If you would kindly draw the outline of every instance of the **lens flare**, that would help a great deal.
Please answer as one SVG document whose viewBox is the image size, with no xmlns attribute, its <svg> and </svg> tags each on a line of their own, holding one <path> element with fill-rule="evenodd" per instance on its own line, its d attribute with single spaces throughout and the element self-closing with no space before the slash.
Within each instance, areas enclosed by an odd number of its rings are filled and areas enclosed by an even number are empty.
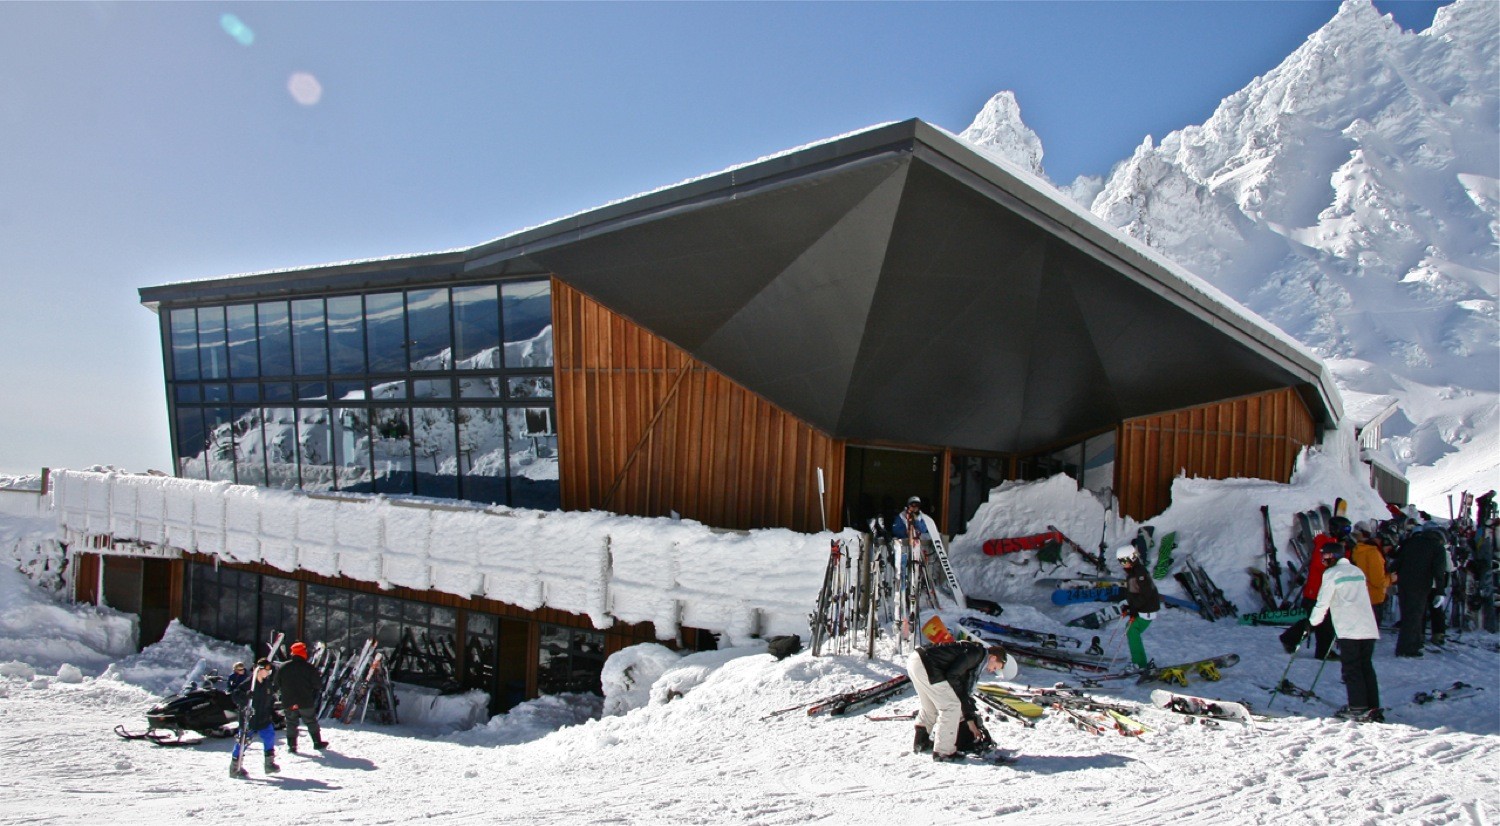
<svg viewBox="0 0 1500 826">
<path fill-rule="evenodd" d="M 290 76 L 287 86 L 288 90 L 295 101 L 303 106 L 312 106 L 318 103 L 322 95 L 322 87 L 316 77 L 309 73 L 303 72 L 296 72 Z"/>
<path fill-rule="evenodd" d="M 252 45 L 255 36 L 252 30 L 237 17 L 232 14 L 226 13 L 221 16 L 220 21 L 221 28 L 241 45 L 248 46 Z"/>
</svg>

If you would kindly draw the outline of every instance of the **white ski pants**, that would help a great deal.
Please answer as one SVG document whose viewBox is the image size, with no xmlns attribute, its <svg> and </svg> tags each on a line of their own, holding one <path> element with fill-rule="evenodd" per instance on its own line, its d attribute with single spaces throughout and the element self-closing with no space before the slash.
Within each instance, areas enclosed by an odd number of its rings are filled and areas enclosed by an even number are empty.
<svg viewBox="0 0 1500 826">
<path fill-rule="evenodd" d="M 917 692 L 921 707 L 916 722 L 930 731 L 933 741 L 935 754 L 948 755 L 955 753 L 959 728 L 963 720 L 963 708 L 961 700 L 946 680 L 933 685 L 929 680 L 926 668 L 917 651 L 913 651 L 907 662 L 908 674 Z"/>
</svg>

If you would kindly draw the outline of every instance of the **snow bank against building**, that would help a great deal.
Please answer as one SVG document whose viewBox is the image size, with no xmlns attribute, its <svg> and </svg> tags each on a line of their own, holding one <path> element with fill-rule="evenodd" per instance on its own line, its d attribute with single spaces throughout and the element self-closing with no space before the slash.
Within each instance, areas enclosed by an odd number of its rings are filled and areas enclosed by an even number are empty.
<svg viewBox="0 0 1500 826">
<path fill-rule="evenodd" d="M 1390 515 L 1375 490 L 1351 467 L 1342 445 L 1330 445 L 1328 449 L 1303 451 L 1289 484 L 1246 478 L 1216 480 L 1180 477 L 1173 481 L 1170 508 L 1146 522 L 1158 537 L 1176 533 L 1175 558 L 1189 557 L 1202 566 L 1233 603 L 1245 609 L 1258 605 L 1246 568 L 1265 566 L 1265 532 L 1260 507 L 1267 506 L 1275 544 L 1284 558 L 1293 533 L 1295 514 L 1345 498 L 1350 520 L 1383 519 Z M 1141 525 L 1128 517 L 1121 518 L 1065 474 L 1033 482 L 1008 482 L 995 489 L 969 522 L 968 532 L 953 539 L 953 563 L 967 594 L 999 601 L 1010 611 L 1013 605 L 1031 606 L 1052 615 L 1051 588 L 1037 587 L 1038 578 L 1099 573 L 1075 552 L 1064 552 L 1062 566 L 1049 574 L 1032 551 L 993 557 L 982 553 L 985 540 L 1035 535 L 1055 528 L 1091 554 L 1099 553 L 1102 546 L 1109 574 L 1119 575 L 1120 569 L 1114 558 L 1114 550 L 1131 542 Z M 1157 583 L 1165 594 L 1186 597 L 1179 584 L 1169 577 Z"/>
<path fill-rule="evenodd" d="M 42 592 L 17 568 L 0 564 L 0 663 L 22 662 L 43 673 L 55 674 L 64 664 L 97 673 L 118 659 L 134 653 L 137 635 L 136 618 L 132 615 L 93 606 L 59 604 Z"/>
<path fill-rule="evenodd" d="M 54 475 L 53 507 L 62 536 L 74 547 L 90 547 L 89 537 L 106 536 L 170 556 L 187 550 L 239 563 L 263 563 L 287 572 L 298 570 L 466 597 L 486 597 L 530 610 L 548 607 L 588 616 L 601 630 L 616 622 L 652 622 L 660 639 L 674 638 L 683 624 L 722 633 L 731 643 L 765 635 L 805 632 L 807 611 L 819 589 L 831 538 L 855 541 L 856 534 L 801 534 L 786 530 L 724 531 L 686 520 L 618 516 L 601 512 L 552 512 L 382 496 L 319 495 L 180 479 L 119 473 L 60 471 Z"/>
</svg>

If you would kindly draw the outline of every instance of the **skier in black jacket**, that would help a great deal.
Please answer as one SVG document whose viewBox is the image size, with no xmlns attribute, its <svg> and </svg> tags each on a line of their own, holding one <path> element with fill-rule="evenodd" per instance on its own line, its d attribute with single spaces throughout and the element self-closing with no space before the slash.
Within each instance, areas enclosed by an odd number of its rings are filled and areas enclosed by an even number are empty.
<svg viewBox="0 0 1500 826">
<path fill-rule="evenodd" d="M 241 726 L 247 731 L 260 737 L 264 748 L 264 769 L 266 774 L 273 774 L 281 770 L 275 761 L 274 694 L 272 685 L 273 667 L 269 660 L 264 659 L 257 661 L 252 679 L 241 684 L 233 695 L 241 710 Z M 237 736 L 232 756 L 230 776 L 236 778 L 247 776 L 240 764 L 241 742 Z M 248 748 L 248 738 L 244 744 Z"/>
<path fill-rule="evenodd" d="M 933 760 L 943 762 L 957 760 L 957 745 L 960 723 L 978 717 L 972 694 L 982 671 L 999 672 L 1005 667 L 1008 657 L 1003 647 L 985 645 L 972 641 L 959 641 L 917 649 L 908 657 L 907 670 L 921 703 L 917 724 L 917 750 L 923 750 L 924 732 L 931 732 Z"/>
<path fill-rule="evenodd" d="M 281 696 L 286 724 L 286 733 L 289 752 L 298 753 L 297 743 L 300 721 L 305 722 L 315 750 L 323 750 L 328 745 L 321 737 L 320 725 L 317 718 L 317 705 L 322 686 L 321 676 L 317 668 L 307 661 L 307 647 L 299 640 L 290 646 L 291 660 L 283 664 L 276 674 L 276 684 Z"/>
<path fill-rule="evenodd" d="M 1151 667 L 1152 661 L 1147 657 L 1142 640 L 1142 636 L 1156 616 L 1161 607 L 1159 593 L 1148 570 L 1135 547 L 1126 545 L 1117 551 L 1116 556 L 1124 571 L 1126 579 L 1124 592 L 1125 602 L 1122 613 L 1128 616 L 1126 636 L 1133 665 L 1143 669 Z"/>
<path fill-rule="evenodd" d="M 1395 561 L 1393 581 L 1397 584 L 1400 612 L 1399 629 L 1395 655 L 1399 657 L 1422 657 L 1424 621 L 1430 607 L 1434 589 L 1439 587 L 1446 574 L 1446 540 L 1442 529 L 1434 522 L 1428 521 L 1402 541 L 1394 556 Z"/>
</svg>

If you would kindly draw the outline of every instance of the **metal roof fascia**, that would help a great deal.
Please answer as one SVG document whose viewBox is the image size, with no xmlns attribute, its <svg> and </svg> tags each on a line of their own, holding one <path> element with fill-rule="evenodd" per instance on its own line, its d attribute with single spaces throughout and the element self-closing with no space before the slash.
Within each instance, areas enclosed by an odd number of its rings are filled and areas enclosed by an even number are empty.
<svg viewBox="0 0 1500 826">
<path fill-rule="evenodd" d="M 462 262 L 462 253 L 444 252 L 388 259 L 378 259 L 319 265 L 175 283 L 138 288 L 141 303 L 149 307 L 186 301 L 191 302 L 250 299 L 403 285 L 415 279 L 425 279 L 435 274 L 448 273 L 456 280 L 462 280 L 462 272 L 454 267 Z"/>
<path fill-rule="evenodd" d="M 642 222 L 824 176 L 911 151 L 918 120 L 914 119 L 880 127 L 826 143 L 632 197 L 481 244 L 469 251 L 473 258 L 464 265 L 466 270 L 479 268 L 542 249 L 546 249 Z"/>
<path fill-rule="evenodd" d="M 932 163 L 934 155 L 952 162 L 1008 196 L 996 200 L 1039 224 L 1052 224 L 1056 235 L 1065 240 L 1072 238 L 1074 246 L 1129 275 L 1136 274 L 1135 280 L 1163 297 L 1206 316 L 1216 329 L 1234 336 L 1316 387 L 1332 425 L 1343 418 L 1341 399 L 1326 365 L 1294 342 L 1283 341 L 1280 334 L 1229 308 L 1224 302 L 1233 302 L 1233 298 L 1214 296 L 1171 272 L 1174 265 L 1152 250 L 1140 248 L 1092 219 L 1071 209 L 956 138 L 924 122 L 918 121 L 915 154 Z"/>
</svg>

